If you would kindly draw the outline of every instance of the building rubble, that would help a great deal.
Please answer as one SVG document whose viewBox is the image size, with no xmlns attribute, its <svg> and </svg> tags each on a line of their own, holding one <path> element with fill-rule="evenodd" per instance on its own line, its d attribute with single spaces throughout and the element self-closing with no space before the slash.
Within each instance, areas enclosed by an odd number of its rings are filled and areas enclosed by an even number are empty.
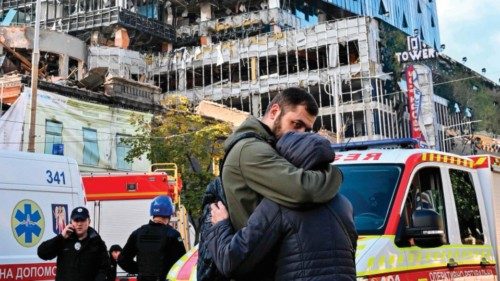
<svg viewBox="0 0 500 281">
<path fill-rule="evenodd" d="M 285 88 L 296 86 L 304 88 L 316 98 L 320 108 L 314 129 L 321 132 L 334 142 L 358 141 L 411 137 L 407 96 L 404 91 L 390 91 L 395 74 L 387 70 L 388 54 L 383 38 L 389 28 L 414 36 L 437 50 L 440 45 L 434 2 L 418 3 L 418 7 L 393 0 L 376 2 L 366 0 L 352 1 L 285 1 L 273 0 L 257 1 L 117 0 L 48 0 L 42 3 L 40 47 L 40 88 L 79 98 L 144 112 L 158 113 L 163 110 L 161 103 L 165 96 L 177 94 L 185 96 L 195 103 L 210 102 L 260 117 L 273 97 Z M 32 50 L 35 0 L 3 0 L 0 5 L 0 47 L 1 85 L 8 85 L 6 74 L 15 73 L 24 81 L 29 81 Z M 435 136 L 442 134 L 444 128 L 461 121 L 447 113 L 448 100 L 433 95 L 432 101 L 438 124 Z M 436 140 L 435 146 L 443 146 L 442 140 Z M 8 90 L 22 92 L 14 86 Z"/>
</svg>

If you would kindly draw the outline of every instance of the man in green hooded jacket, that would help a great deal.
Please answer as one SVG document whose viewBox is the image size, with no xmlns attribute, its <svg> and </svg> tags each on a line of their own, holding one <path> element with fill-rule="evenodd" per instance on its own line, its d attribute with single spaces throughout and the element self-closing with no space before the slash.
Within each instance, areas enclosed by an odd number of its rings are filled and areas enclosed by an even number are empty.
<svg viewBox="0 0 500 281">
<path fill-rule="evenodd" d="M 342 175 L 339 169 L 331 165 L 324 171 L 305 170 L 301 168 L 297 168 L 276 152 L 273 145 L 281 136 L 290 131 L 300 132 L 311 131 L 318 112 L 318 106 L 312 95 L 299 88 L 288 88 L 274 97 L 261 120 L 251 116 L 228 138 L 225 144 L 226 149 L 233 139 L 246 132 L 255 132 L 262 138 L 245 138 L 236 143 L 228 154 L 223 167 L 222 180 L 228 206 L 231 222 L 236 231 L 244 227 L 249 217 L 263 197 L 267 198 L 283 206 L 290 208 L 295 208 L 310 204 L 327 202 L 335 196 L 342 181 Z"/>
</svg>

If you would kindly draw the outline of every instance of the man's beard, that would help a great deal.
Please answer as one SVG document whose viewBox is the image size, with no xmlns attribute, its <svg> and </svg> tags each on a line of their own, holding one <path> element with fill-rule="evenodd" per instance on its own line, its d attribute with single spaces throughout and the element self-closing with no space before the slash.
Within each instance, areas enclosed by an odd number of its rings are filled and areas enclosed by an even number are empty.
<svg viewBox="0 0 500 281">
<path fill-rule="evenodd" d="M 282 130 L 281 121 L 284 114 L 284 111 L 282 110 L 279 115 L 275 120 L 273 124 L 273 128 L 272 131 L 277 140 L 278 139 L 281 137 L 281 128 Z"/>
</svg>

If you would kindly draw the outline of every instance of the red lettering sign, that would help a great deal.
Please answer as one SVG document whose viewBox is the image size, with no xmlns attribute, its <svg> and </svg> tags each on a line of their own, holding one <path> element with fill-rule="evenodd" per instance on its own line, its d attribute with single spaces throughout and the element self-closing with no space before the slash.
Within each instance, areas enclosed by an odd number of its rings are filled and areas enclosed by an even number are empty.
<svg viewBox="0 0 500 281">
<path fill-rule="evenodd" d="M 382 153 L 369 153 L 361 160 L 379 160 L 382 155 Z"/>
<path fill-rule="evenodd" d="M 335 155 L 335 161 L 341 160 L 344 161 L 355 161 L 359 160 L 364 161 L 374 160 L 376 161 L 381 159 L 382 153 L 369 153 L 365 154 L 359 153 L 351 153 L 346 155 L 338 154 Z"/>
<path fill-rule="evenodd" d="M 348 154 L 344 160 L 345 161 L 349 161 L 358 160 L 358 158 L 362 155 L 359 153 L 357 154 Z"/>
<path fill-rule="evenodd" d="M 407 68 L 406 72 L 407 90 L 408 96 L 409 110 L 411 129 L 411 137 L 417 139 L 421 139 L 422 135 L 418 122 L 417 111 L 415 107 L 415 98 L 413 78 L 414 69 L 411 65 Z"/>
<path fill-rule="evenodd" d="M 56 263 L 32 263 L 30 264 L 4 264 L 0 265 L 0 280 L 5 281 L 33 280 L 54 280 L 56 272 Z"/>
</svg>

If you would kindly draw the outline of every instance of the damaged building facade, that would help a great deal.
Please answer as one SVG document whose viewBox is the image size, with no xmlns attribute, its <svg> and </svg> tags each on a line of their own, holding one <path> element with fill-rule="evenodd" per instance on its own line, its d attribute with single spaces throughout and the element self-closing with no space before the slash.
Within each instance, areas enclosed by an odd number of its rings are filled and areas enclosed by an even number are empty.
<svg viewBox="0 0 500 281">
<path fill-rule="evenodd" d="M 141 116 L 147 120 L 153 117 L 152 113 L 163 110 L 159 107 L 160 89 L 150 84 L 123 78 L 108 67 L 88 67 L 89 50 L 86 43 L 73 36 L 49 30 L 41 30 L 40 41 L 41 58 L 37 96 L 34 145 L 36 153 L 63 154 L 76 159 L 82 172 L 91 172 L 117 170 L 124 171 L 148 171 L 151 165 L 145 156 L 130 163 L 125 160 L 130 147 L 124 140 L 131 138 L 137 129 L 130 122 L 131 116 Z M 0 149 L 27 151 L 30 125 L 31 89 L 29 75 L 32 66 L 30 58 L 34 34 L 33 27 L 21 26 L 0 27 L 1 62 L 0 97 L 2 108 L 0 116 Z M 127 67 L 125 62 L 122 66 L 133 71 L 145 71 L 132 67 Z M 133 57 L 129 59 L 129 65 L 134 64 Z M 114 51 L 126 52 L 128 50 L 118 49 Z M 113 65 L 110 58 L 107 65 Z"/>
<path fill-rule="evenodd" d="M 149 171 L 150 164 L 146 157 L 130 162 L 125 161 L 128 151 L 132 148 L 124 140 L 132 137 L 136 129 L 130 122 L 130 118 L 134 115 L 139 115 L 147 120 L 151 118 L 152 114 L 115 106 L 106 103 L 98 98 L 81 98 L 82 93 L 75 90 L 70 93 L 64 89 L 54 85 L 42 83 L 42 89 L 38 90 L 37 116 L 35 126 L 35 151 L 40 153 L 65 155 L 77 160 L 81 172 L 101 172 L 113 170 L 130 171 Z M 27 151 L 28 143 L 26 139 L 28 135 L 30 114 L 26 114 L 30 111 L 31 88 L 24 87 L 16 101 L 11 107 L 0 119 L 0 149 Z"/>
<path fill-rule="evenodd" d="M 70 35 L 84 46 L 81 55 L 68 54 L 69 46 L 62 41 L 63 50 L 42 51 L 40 65 L 47 83 L 58 83 L 59 87 L 78 88 L 97 96 L 102 95 L 115 106 L 151 113 L 158 112 L 162 100 L 166 95 L 177 94 L 186 96 L 194 103 L 206 100 L 247 112 L 258 117 L 262 116 L 271 99 L 282 90 L 294 86 L 302 87 L 314 96 L 321 108 L 314 129 L 323 131 L 335 142 L 355 141 L 411 137 L 407 92 L 388 88 L 396 74 L 386 68 L 388 57 L 394 57 L 395 53 L 387 53 L 382 38 L 387 26 L 400 32 L 417 38 L 437 51 L 441 48 L 435 1 L 421 0 L 400 1 L 396 0 L 319 0 L 283 1 L 279 0 L 245 1 L 220 0 L 216 1 L 170 0 L 42 0 L 41 26 L 46 34 Z M 1 5 L 0 23 L 5 26 L 34 26 L 35 0 L 3 0 Z M 444 128 L 460 122 L 461 118 L 449 114 L 448 100 L 432 95 L 433 113 L 436 117 L 434 148 L 444 147 L 441 136 Z M 14 48 L 0 36 L 4 55 L 3 74 L 14 68 L 26 73 L 30 66 L 23 62 L 30 58 L 30 47 Z M 6 69 L 9 59 L 14 67 Z"/>
<path fill-rule="evenodd" d="M 314 129 L 333 133 L 336 142 L 409 137 L 410 131 L 408 113 L 404 106 L 406 99 L 404 93 L 388 93 L 385 81 L 392 79 L 392 73 L 384 72 L 381 56 L 380 23 L 389 24 L 402 31 L 419 37 L 429 45 L 440 46 L 439 33 L 436 23 L 435 3 L 431 1 L 410 1 L 406 3 L 395 1 L 300 1 L 290 2 L 269 0 L 259 3 L 241 2 L 233 3 L 199 3 L 200 22 L 176 27 L 178 42 L 184 42 L 184 46 L 154 58 L 148 75 L 164 92 L 184 95 L 194 101 L 210 100 L 248 112 L 258 117 L 262 116 L 271 99 L 280 91 L 289 87 L 296 86 L 304 88 L 314 96 L 321 108 Z"/>
</svg>

